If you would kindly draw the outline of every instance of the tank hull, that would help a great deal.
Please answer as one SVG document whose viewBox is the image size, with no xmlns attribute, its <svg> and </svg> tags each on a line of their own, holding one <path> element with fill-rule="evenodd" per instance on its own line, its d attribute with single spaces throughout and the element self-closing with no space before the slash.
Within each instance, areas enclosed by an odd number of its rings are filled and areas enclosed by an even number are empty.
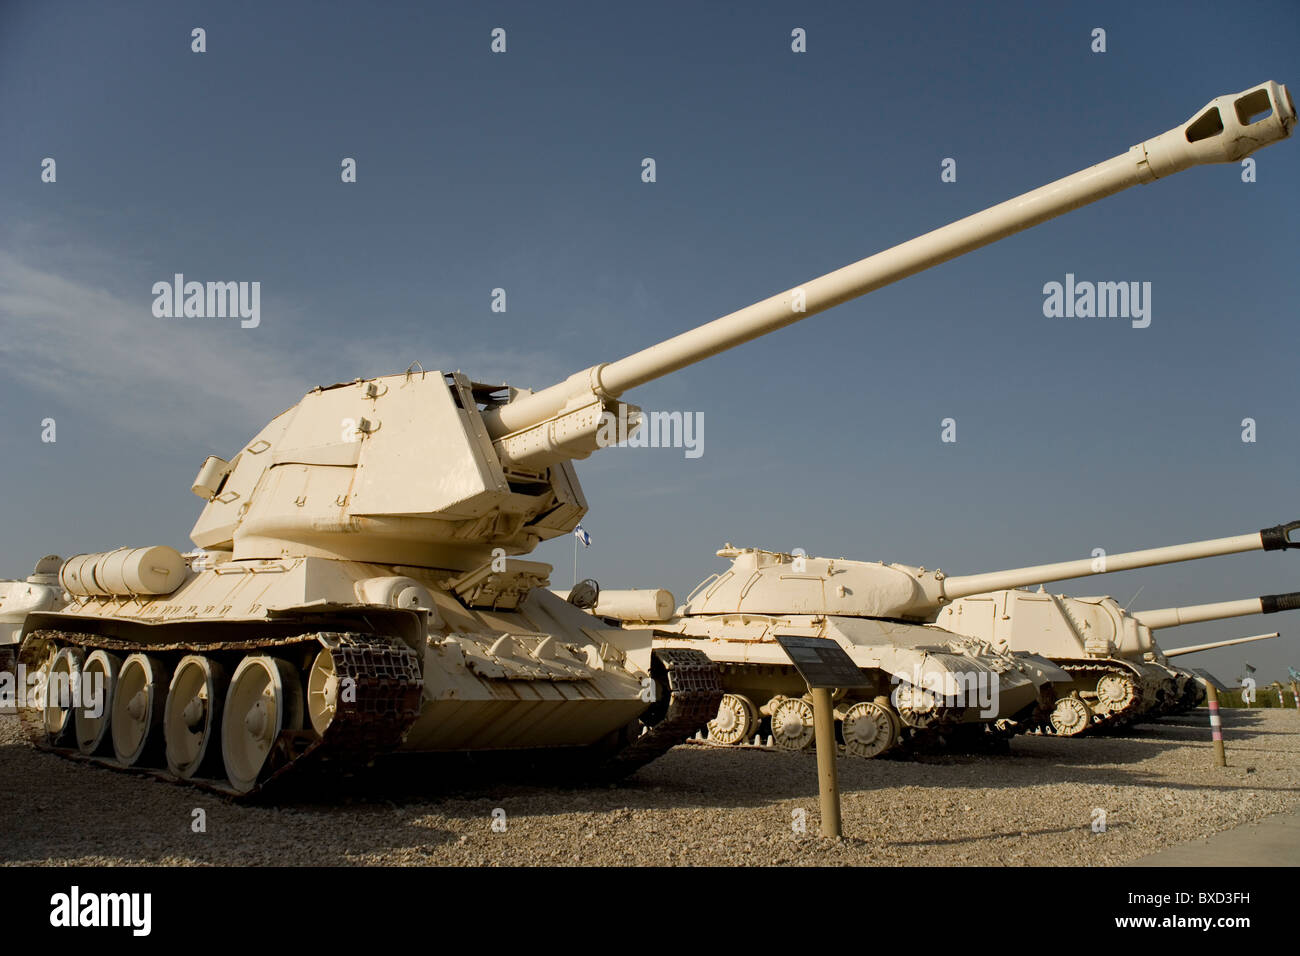
<svg viewBox="0 0 1300 956">
<path fill-rule="evenodd" d="M 726 727 L 711 726 L 711 735 L 725 743 L 747 742 L 754 736 L 770 736 L 776 745 L 798 750 L 811 745 L 811 737 L 797 725 L 810 712 L 792 700 L 807 703 L 807 686 L 775 639 L 780 634 L 834 639 L 863 671 L 864 687 L 840 690 L 835 697 L 841 739 L 846 741 L 853 719 L 863 715 L 862 707 L 853 713 L 854 704 L 871 705 L 894 719 L 900 732 L 887 746 L 866 749 L 862 756 L 876 756 L 913 737 L 932 736 L 959 728 L 997 727 L 1011 733 L 1052 703 L 1056 689 L 1051 681 L 1068 679 L 1044 660 L 1037 665 L 986 652 L 974 643 L 935 628 L 890 621 L 817 615 L 706 615 L 683 617 L 653 626 L 655 648 L 688 648 L 700 650 L 721 669 L 723 689 L 737 702 L 726 700 L 719 715 Z M 794 729 L 783 739 L 781 724 L 789 719 Z M 744 721 L 751 711 L 752 726 Z M 732 727 L 734 716 L 741 726 Z"/>
<path fill-rule="evenodd" d="M 223 721 L 260 722 L 260 698 L 238 711 L 241 668 L 261 666 L 284 693 L 274 701 L 287 718 L 300 697 L 302 713 L 282 726 L 274 746 L 307 751 L 329 742 L 328 722 L 351 708 L 357 723 L 350 735 L 367 738 L 356 754 L 348 754 L 349 737 L 330 759 L 367 761 L 385 752 L 535 751 L 564 748 L 591 751 L 594 765 L 616 755 L 619 771 L 630 770 L 699 730 L 717 708 L 716 671 L 701 657 L 655 655 L 648 634 L 604 625 L 544 588 L 546 565 L 514 561 L 495 573 L 487 568 L 471 574 L 311 558 L 223 563 L 193 571 L 174 593 L 158 597 L 82 596 L 60 612 L 30 615 L 20 658 L 27 667 L 47 669 L 61 651 L 80 668 L 96 650 L 113 656 L 116 665 L 136 654 L 157 668 L 156 704 L 172 716 L 183 673 L 220 672 L 206 699 L 201 688 L 193 692 L 215 714 L 218 693 L 225 695 Z M 76 742 L 49 731 L 48 706 L 27 708 L 26 721 L 36 742 L 70 751 Z M 271 755 L 251 786 L 233 786 L 238 792 L 256 790 L 279 772 Z M 217 772 L 190 780 L 224 789 L 239 780 Z M 171 721 L 158 731 L 170 742 L 196 732 Z M 113 713 L 113 686 L 108 686 L 107 712 Z M 112 753 L 105 762 L 123 764 L 123 754 Z M 645 759 L 627 760 L 628 749 Z M 320 700 L 332 694 L 325 713 Z"/>
</svg>

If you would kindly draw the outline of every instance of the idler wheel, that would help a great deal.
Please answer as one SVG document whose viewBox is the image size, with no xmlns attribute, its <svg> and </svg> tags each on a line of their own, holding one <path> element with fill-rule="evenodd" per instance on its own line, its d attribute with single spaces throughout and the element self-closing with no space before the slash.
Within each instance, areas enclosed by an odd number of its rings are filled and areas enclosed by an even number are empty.
<svg viewBox="0 0 1300 956">
<path fill-rule="evenodd" d="M 1050 716 L 1050 722 L 1055 734 L 1059 736 L 1078 736 L 1088 729 L 1092 720 L 1092 712 L 1087 703 L 1078 697 L 1068 696 L 1058 700 Z"/>
<path fill-rule="evenodd" d="M 74 715 L 76 741 L 79 751 L 86 755 L 94 755 L 111 747 L 109 731 L 114 690 L 121 668 L 121 658 L 100 649 L 91 652 L 86 658 L 82 670 L 82 681 L 90 698 L 79 702 Z"/>
<path fill-rule="evenodd" d="M 783 698 L 770 704 L 773 742 L 775 746 L 785 750 L 798 751 L 810 747 L 814 738 L 814 725 L 813 708 L 808 702 L 798 698 Z"/>
<path fill-rule="evenodd" d="M 716 717 L 708 723 L 708 736 L 710 740 L 729 745 L 741 743 L 751 739 L 757 733 L 758 713 L 756 706 L 746 696 L 727 693 L 723 695 Z"/>
<path fill-rule="evenodd" d="M 57 652 L 47 672 L 44 697 L 43 722 L 47 740 L 51 746 L 57 746 L 71 736 L 74 720 L 74 711 L 82 695 L 81 676 L 84 655 L 80 648 L 66 646 Z"/>
<path fill-rule="evenodd" d="M 876 757 L 888 750 L 897 742 L 898 736 L 894 719 L 887 709 L 876 703 L 863 701 L 854 704 L 844 713 L 841 725 L 846 755 L 865 758 Z"/>
<path fill-rule="evenodd" d="M 162 734 L 156 733 L 162 722 L 163 707 L 168 675 L 162 662 L 158 659 L 142 653 L 132 653 L 123 663 L 117 679 L 111 707 L 110 734 L 116 759 L 124 766 L 151 763 Z"/>
<path fill-rule="evenodd" d="M 304 715 L 302 686 L 296 671 L 289 663 L 276 658 L 260 655 L 245 658 L 235 672 L 226 697 L 221 726 L 222 751 L 227 778 L 234 789 L 244 794 L 254 788 L 276 741 L 283 731 L 301 729 Z"/>
<path fill-rule="evenodd" d="M 217 745 L 224 695 L 227 682 L 224 668 L 218 663 L 200 655 L 188 655 L 180 661 L 172 678 L 166 701 L 163 725 L 168 769 L 178 777 L 189 779 L 197 775 L 211 776 L 220 765 Z"/>
</svg>

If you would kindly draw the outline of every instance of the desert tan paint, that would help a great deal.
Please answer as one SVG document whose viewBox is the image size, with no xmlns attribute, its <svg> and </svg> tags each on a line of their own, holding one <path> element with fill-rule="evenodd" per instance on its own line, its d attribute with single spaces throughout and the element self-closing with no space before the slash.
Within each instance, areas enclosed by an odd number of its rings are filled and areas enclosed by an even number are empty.
<svg viewBox="0 0 1300 956">
<path fill-rule="evenodd" d="M 1115 193 L 1202 164 L 1237 162 L 1264 146 L 1288 137 L 1296 121 L 1295 105 L 1285 86 L 1270 81 L 1237 94 L 1215 98 L 1187 122 L 1131 148 L 1125 153 L 754 304 L 613 363 L 591 367 L 560 383 L 489 413 L 484 419 L 494 439 L 541 424 L 577 403 L 586 405 L 593 395 L 607 399 L 703 359 Z M 1272 110 L 1267 117 L 1249 125 L 1245 120 L 1262 107 Z M 1201 136 L 1202 130 L 1220 125 L 1218 132 Z"/>
<path fill-rule="evenodd" d="M 806 613 L 905 619 L 931 623 L 951 601 L 991 591 L 1251 551 L 1295 548 L 1288 535 L 1300 529 L 1300 521 L 1257 532 L 1106 556 L 1102 565 L 1097 558 L 1040 565 L 974 575 L 950 576 L 937 569 L 836 558 L 832 559 L 728 546 L 717 553 L 724 557 L 740 558 L 731 569 L 704 582 L 692 592 L 678 613 L 682 615 L 729 613 L 785 613 L 793 609 Z M 624 615 L 624 606 L 644 592 L 602 589 L 596 613 L 612 618 L 650 621 L 668 618 Z M 1239 613 L 1259 613 L 1258 603 L 1251 609 L 1242 609 Z M 1143 612 L 1158 616 L 1167 612 Z"/>
<path fill-rule="evenodd" d="M 1000 648 L 1042 654 L 1052 659 L 1119 658 L 1135 661 L 1160 659 L 1162 653 L 1154 640 L 1153 630 L 1184 624 L 1264 613 L 1260 598 L 1143 612 L 1128 612 L 1110 596 L 1076 597 L 1052 594 L 1042 591 L 1005 590 L 960 599 L 939 613 L 936 623 L 945 629 L 992 642 Z"/>
<path fill-rule="evenodd" d="M 527 554 L 542 541 L 572 532 L 587 508 L 571 462 L 597 449 L 603 413 L 617 410 L 617 399 L 628 389 L 1125 188 L 1202 163 L 1230 162 L 1291 134 L 1296 109 L 1285 87 L 1270 82 L 1211 102 L 1188 123 L 1134 147 L 1123 154 L 609 364 L 595 366 L 537 393 L 483 386 L 462 375 L 408 373 L 317 389 L 268 426 L 229 463 L 209 458 L 195 483 L 195 492 L 210 500 L 191 535 L 200 548 L 233 552 L 235 559 L 274 559 L 295 555 L 469 570 L 490 559 L 497 548 L 510 555 Z M 1193 140 L 1193 132 L 1217 115 L 1221 131 Z M 1248 126 L 1244 120 L 1262 101 L 1272 114 Z"/>
<path fill-rule="evenodd" d="M 1104 557 L 986 574 L 947 578 L 942 584 L 946 602 L 933 620 L 942 628 L 992 642 L 996 647 L 1014 653 L 1035 653 L 1057 661 L 1124 659 L 1162 687 L 1171 680 L 1181 687 L 1194 675 L 1168 666 L 1166 658 L 1262 638 L 1245 638 L 1165 652 L 1157 645 L 1152 630 L 1187 623 L 1286 609 L 1287 595 L 1197 606 L 1128 613 L 1112 597 L 1073 597 L 1012 589 L 1019 586 L 1258 550 L 1284 550 L 1297 548 L 1295 538 L 1300 522 L 1292 522 L 1253 533 L 1127 553 L 1109 554 Z"/>
<path fill-rule="evenodd" d="M 0 650 L 17 643 L 28 614 L 56 610 L 64 605 L 64 596 L 58 582 L 58 574 L 61 558 L 51 555 L 42 558 L 36 565 L 32 574 L 22 581 L 0 581 Z"/>
<path fill-rule="evenodd" d="M 479 384 L 460 374 L 415 371 L 317 389 L 269 424 L 230 461 L 205 460 L 192 489 L 207 502 L 190 536 L 204 551 L 170 594 L 79 594 L 57 625 L 75 629 L 75 617 L 151 623 L 262 621 L 272 612 L 371 603 L 425 613 L 429 641 L 423 652 L 424 707 L 404 745 L 422 749 L 583 745 L 596 741 L 646 710 L 641 685 L 650 661 L 649 634 L 602 626 L 546 590 L 548 566 L 503 556 L 527 554 L 541 541 L 570 533 L 587 509 L 571 462 L 596 450 L 601 416 L 630 388 L 1123 189 L 1201 163 L 1232 162 L 1291 133 L 1296 110 L 1284 87 L 1270 83 L 1210 103 L 1196 118 L 1117 157 L 606 365 L 596 366 L 536 393 Z M 99 568 L 129 591 L 147 591 L 155 563 L 107 554 L 80 562 L 96 582 Z M 1272 115 L 1248 126 L 1241 112 L 1263 99 Z M 1203 138 L 1191 134 L 1215 115 L 1222 129 Z M 850 630 L 880 630 L 882 622 L 853 621 Z M 890 644 L 856 633 L 855 645 Z"/>
<path fill-rule="evenodd" d="M 1264 599 L 1257 597 L 1245 599 L 1189 606 L 1167 608 L 1133 612 L 1133 618 L 1151 630 L 1155 630 L 1188 624 L 1265 613 Z"/>
<path fill-rule="evenodd" d="M 806 688 L 775 638 L 780 635 L 818 636 L 836 640 L 857 665 L 877 677 L 877 685 L 845 698 L 871 700 L 902 684 L 927 688 L 944 697 L 959 697 L 963 681 L 977 674 L 997 685 L 997 713 L 981 716 L 973 706 L 959 716 L 963 724 L 1010 718 L 1036 702 L 1039 689 L 1056 681 L 1068 683 L 1067 675 L 1043 661 L 1032 666 L 959 635 L 887 618 L 895 616 L 868 610 L 886 605 L 896 592 L 873 596 L 866 591 L 878 584 L 877 565 L 801 556 L 728 545 L 717 554 L 731 560 L 729 569 L 702 582 L 672 617 L 645 624 L 646 618 L 626 618 L 620 613 L 635 592 L 602 590 L 595 613 L 654 631 L 655 646 L 697 648 L 731 671 L 724 684 L 730 692 L 743 695 L 765 713 L 783 697 L 802 697 Z M 900 583 L 906 576 L 897 573 L 888 583 Z"/>
<path fill-rule="evenodd" d="M 674 599 L 670 590 L 653 589 L 601 589 L 594 613 L 598 616 L 625 622 L 653 623 L 667 621 L 672 617 L 674 609 Z M 568 600 L 569 590 L 556 590 L 556 594 Z"/>
<path fill-rule="evenodd" d="M 1003 590 L 958 599 L 941 611 L 936 626 L 991 642 L 994 647 L 1010 653 L 1035 653 L 1064 664 L 1091 662 L 1101 669 L 1094 672 L 1078 671 L 1078 682 L 1069 692 L 1085 694 L 1095 706 L 1104 672 L 1129 673 L 1136 679 L 1136 693 L 1143 699 L 1142 708 L 1196 705 L 1201 682 L 1195 674 L 1173 664 L 1169 658 L 1263 638 L 1243 638 L 1163 651 L 1157 644 L 1144 612 L 1130 614 L 1112 597 L 1074 597 L 1050 594 L 1041 589 L 1035 592 L 1023 590 Z M 1173 627 L 1180 612 L 1187 616 L 1181 623 L 1263 612 L 1263 603 L 1258 599 L 1160 611 L 1159 625 Z"/>
<path fill-rule="evenodd" d="M 1104 564 L 1093 558 L 963 576 L 951 576 L 917 567 L 727 547 L 717 553 L 733 560 L 730 569 L 701 583 L 674 615 L 651 616 L 641 591 L 602 590 L 594 613 L 634 625 L 652 621 L 664 646 L 690 646 L 681 639 L 691 639 L 719 664 L 785 666 L 784 656 L 774 640 L 784 627 L 799 625 L 840 640 L 846 651 L 865 668 L 882 670 L 897 681 L 914 680 L 918 670 L 932 680 L 941 672 L 957 672 L 972 659 L 987 664 L 1003 655 L 1038 655 L 1059 659 L 1120 657 L 1138 663 L 1162 659 L 1143 615 L 1126 615 L 1111 598 L 1073 598 L 1008 590 L 985 595 L 985 591 L 1251 551 L 1292 549 L 1300 521 L 1251 533 L 1106 556 Z M 747 686 L 731 688 L 748 696 L 798 693 L 798 682 L 788 673 L 773 674 L 765 684 L 746 673 Z M 1184 621 L 1227 612 L 1260 613 L 1262 603 L 1255 601 L 1180 610 Z M 947 663 L 943 655 L 961 646 L 954 633 L 992 644 L 988 650 L 965 649 L 968 660 Z M 1073 681 L 1055 667 L 1046 669 L 1059 692 Z M 938 627 L 925 629 L 877 620 L 893 618 L 937 623 Z M 1159 668 L 1147 668 L 1149 680 L 1159 682 L 1171 676 Z M 855 618 L 870 619 L 848 629 L 842 621 Z"/>
</svg>

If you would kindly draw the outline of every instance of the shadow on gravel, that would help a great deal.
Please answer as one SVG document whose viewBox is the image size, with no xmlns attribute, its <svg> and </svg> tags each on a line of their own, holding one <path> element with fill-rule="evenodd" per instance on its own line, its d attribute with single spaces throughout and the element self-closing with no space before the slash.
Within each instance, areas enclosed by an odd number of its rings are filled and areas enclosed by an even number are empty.
<svg viewBox="0 0 1300 956">
<path fill-rule="evenodd" d="M 1209 712 L 1206 708 L 1185 714 L 1158 717 L 1141 723 L 1148 726 L 1181 725 L 1209 727 Z M 1263 716 L 1258 711 L 1241 709 L 1224 709 L 1219 712 L 1224 724 L 1233 724 L 1245 726 L 1252 726 L 1263 722 Z"/>
<path fill-rule="evenodd" d="M 817 795 L 815 755 L 750 748 L 726 748 L 693 743 L 682 745 L 620 782 L 592 784 L 581 767 L 508 755 L 394 755 L 351 777 L 289 782 L 266 795 L 275 805 L 306 811 L 351 807 L 388 806 L 392 811 L 423 809 L 456 818 L 481 816 L 484 802 L 497 806 L 508 800 L 530 808 L 526 812 L 543 816 L 583 810 L 755 807 Z M 1177 784 L 1128 765 L 1145 763 L 1162 752 L 1209 740 L 1208 710 L 1132 726 L 1126 733 L 1084 738 L 1016 737 L 1007 752 L 930 752 L 877 760 L 839 760 L 840 787 L 846 792 L 885 791 L 900 787 L 997 790 L 1049 784 L 1150 785 L 1185 791 L 1268 790 L 1241 780 Z M 1260 717 L 1243 711 L 1225 718 L 1225 728 L 1241 740 L 1280 732 L 1249 729 Z M 1204 726 L 1195 721 L 1200 714 L 1207 715 Z M 747 782 L 737 789 L 736 778 Z"/>
<path fill-rule="evenodd" d="M 489 835 L 492 811 L 503 807 L 512 819 L 580 814 L 618 821 L 641 810 L 662 813 L 774 807 L 817 799 L 815 755 L 684 744 L 616 785 L 591 786 L 578 769 L 478 758 L 397 754 L 349 777 L 308 777 L 271 788 L 259 804 L 239 804 L 213 794 L 8 746 L 0 754 L 0 801 L 8 815 L 0 834 L 0 861 L 112 858 L 141 863 L 180 862 L 240 864 L 348 862 L 360 856 L 391 853 L 403 863 L 446 858 L 448 845 Z M 1007 754 L 928 754 L 900 760 L 839 760 L 840 785 L 845 794 L 883 794 L 905 787 L 921 791 L 920 800 L 960 791 L 999 791 L 1073 784 L 1085 786 L 1150 786 L 1186 792 L 1286 789 L 1254 786 L 1239 774 L 1252 757 L 1233 754 L 1231 739 L 1269 744 L 1280 731 L 1254 730 L 1258 714 L 1229 714 L 1224 720 L 1229 733 L 1230 779 L 1209 774 L 1208 718 L 1203 726 L 1194 715 L 1138 725 L 1131 735 L 1071 739 L 1048 737 L 1016 738 Z M 1207 770 L 1204 781 L 1176 783 L 1141 766 L 1158 754 L 1202 742 Z M 1020 830 L 944 841 L 916 841 L 915 845 L 970 842 L 1019 836 Z M 203 809 L 208 832 L 192 833 L 193 813 Z"/>
<path fill-rule="evenodd" d="M 511 798 L 534 804 L 543 796 L 555 797 L 555 813 L 567 813 L 576 808 L 596 809 L 598 805 L 644 809 L 671 807 L 758 807 L 782 800 L 803 799 L 818 792 L 815 754 L 686 744 L 617 783 L 591 783 L 583 774 L 504 759 L 424 754 L 394 755 L 355 775 L 285 782 L 260 801 L 305 810 L 384 804 L 397 808 L 439 803 Z M 1095 749 L 1079 750 L 1076 741 L 1048 738 L 1054 750 L 1049 754 L 1014 751 L 1008 754 L 964 753 L 928 753 L 885 760 L 839 760 L 839 784 L 845 792 L 884 790 L 905 786 L 976 789 L 999 789 L 1049 782 L 1091 779 L 1101 761 Z M 1150 743 L 1133 748 L 1109 746 L 1103 762 L 1114 765 L 1151 759 Z M 1150 777 L 1109 767 L 1104 771 L 1132 785 Z M 734 780 L 745 779 L 745 786 L 737 789 Z"/>
<path fill-rule="evenodd" d="M 305 811 L 383 805 L 398 810 L 430 812 L 462 820 L 483 817 L 495 806 L 517 807 L 530 815 L 544 816 L 582 811 L 754 808 L 791 800 L 805 800 L 818 794 L 815 755 L 685 744 L 617 785 L 592 786 L 554 774 L 419 755 L 393 757 L 352 778 L 331 780 L 322 790 L 281 790 L 276 803 Z M 1095 786 L 1152 786 L 1192 792 L 1272 789 L 1238 779 L 1201 783 L 1172 783 L 1160 775 L 1122 766 L 1150 760 L 1155 752 L 1180 747 L 1180 743 L 1118 738 L 1087 740 L 1039 738 L 1006 755 L 924 755 L 905 760 L 839 761 L 839 784 L 844 793 L 888 791 L 903 787 L 943 790 L 1001 790 L 1060 784 Z"/>
<path fill-rule="evenodd" d="M 1030 830 L 1013 830 L 950 838 L 942 838 L 923 840 L 885 842 L 886 847 L 913 847 L 958 845 L 1010 838 L 1017 839 L 1036 836 L 1077 833 L 1078 826 L 1065 827 L 1042 828 Z M 1112 824 L 1107 827 L 1107 833 L 1129 828 L 1130 824 L 1121 822 Z"/>
</svg>

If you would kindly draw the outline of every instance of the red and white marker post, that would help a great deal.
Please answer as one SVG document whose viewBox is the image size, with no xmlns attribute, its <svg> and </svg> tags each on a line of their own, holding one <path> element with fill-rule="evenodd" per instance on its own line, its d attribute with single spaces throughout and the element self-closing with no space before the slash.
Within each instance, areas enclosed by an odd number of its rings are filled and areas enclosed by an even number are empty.
<svg viewBox="0 0 1300 956">
<path fill-rule="evenodd" d="M 1216 689 L 1213 684 L 1207 681 L 1206 688 L 1213 742 L 1215 762 L 1216 766 L 1226 767 L 1226 757 L 1223 739 L 1222 726 Z"/>
</svg>

